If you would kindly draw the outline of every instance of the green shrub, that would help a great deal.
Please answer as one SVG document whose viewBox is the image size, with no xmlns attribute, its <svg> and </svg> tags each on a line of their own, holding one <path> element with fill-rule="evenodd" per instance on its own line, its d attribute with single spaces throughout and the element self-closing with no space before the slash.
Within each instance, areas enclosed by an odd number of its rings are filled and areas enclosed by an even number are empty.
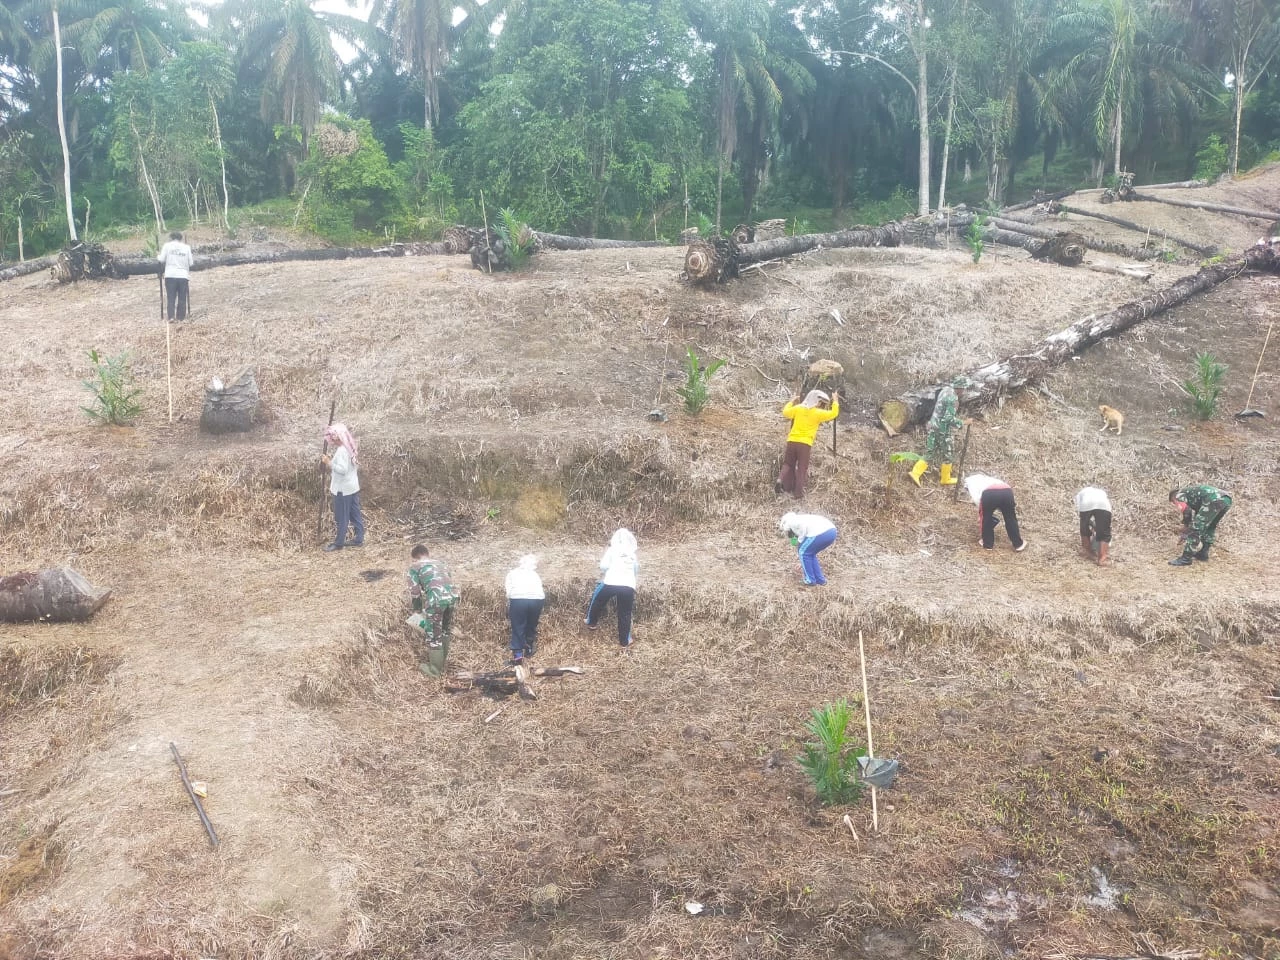
<svg viewBox="0 0 1280 960">
<path fill-rule="evenodd" d="M 695 351 L 690 346 L 687 350 L 686 365 L 686 383 L 675 391 L 683 398 L 686 411 L 692 415 L 698 415 L 705 407 L 709 401 L 708 380 L 727 362 L 723 359 L 718 359 L 705 366 L 701 365 Z"/>
<path fill-rule="evenodd" d="M 1229 169 L 1229 148 L 1218 134 L 1210 134 L 1196 154 L 1196 166 L 1195 175 L 1197 179 L 1215 180 Z"/>
<path fill-rule="evenodd" d="M 825 805 L 853 802 L 860 798 L 863 786 L 856 776 L 860 752 L 850 730 L 852 715 L 847 699 L 815 709 L 804 729 L 816 739 L 805 744 L 797 762 L 812 784 L 820 801 Z"/>
<path fill-rule="evenodd" d="M 1213 417 L 1217 411 L 1224 385 L 1227 367 L 1219 362 L 1213 354 L 1206 352 L 1201 352 L 1196 355 L 1192 377 L 1182 383 L 1183 388 L 1190 396 L 1193 414 L 1199 419 L 1207 420 Z"/>
<path fill-rule="evenodd" d="M 124 352 L 109 358 L 102 357 L 96 349 L 90 350 L 88 355 L 93 367 L 93 378 L 83 381 L 84 388 L 94 395 L 93 405 L 80 408 L 91 418 L 104 424 L 127 425 L 141 413 L 141 406 L 138 400 L 142 393 L 141 389 L 133 386 L 132 377 L 128 369 L 128 355 Z"/>
<path fill-rule="evenodd" d="M 978 213 L 964 237 L 971 251 L 972 259 L 975 264 L 979 262 L 985 249 L 984 236 L 988 218 L 984 215 Z"/>
</svg>

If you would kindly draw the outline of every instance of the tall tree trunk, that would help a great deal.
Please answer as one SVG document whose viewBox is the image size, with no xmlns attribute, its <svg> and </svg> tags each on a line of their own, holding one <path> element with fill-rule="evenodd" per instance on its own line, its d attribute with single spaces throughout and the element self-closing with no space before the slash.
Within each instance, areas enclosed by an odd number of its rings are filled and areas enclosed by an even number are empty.
<svg viewBox="0 0 1280 960">
<path fill-rule="evenodd" d="M 1237 74 L 1234 80 L 1234 116 L 1235 120 L 1234 131 L 1234 140 L 1230 163 L 1230 173 L 1233 178 L 1237 176 L 1238 169 L 1241 123 L 1245 91 L 1242 77 Z"/>
<path fill-rule="evenodd" d="M 223 216 L 224 230 L 229 231 L 229 194 L 227 186 L 225 155 L 220 132 L 220 124 L 217 109 L 212 97 L 210 97 L 210 104 L 214 127 L 216 145 L 219 155 L 221 173 L 223 200 Z"/>
<path fill-rule="evenodd" d="M 928 215 L 930 208 L 930 185 L 931 177 L 929 111 L 927 72 L 926 14 L 923 0 L 916 0 L 916 21 L 917 39 L 913 46 L 918 68 L 918 81 L 916 90 L 918 121 L 920 130 L 919 171 L 919 199 L 918 212 L 920 216 Z"/>
<path fill-rule="evenodd" d="M 61 143 L 64 165 L 63 173 L 66 213 L 70 238 L 72 242 L 78 242 L 78 237 L 73 214 L 69 149 L 67 139 L 63 101 L 64 97 L 63 84 L 63 66 L 59 14 L 55 3 L 52 10 L 52 15 L 57 73 L 56 89 L 57 105 L 57 120 Z"/>
<path fill-rule="evenodd" d="M 1122 100 L 1118 99 L 1116 107 L 1115 119 L 1114 144 L 1114 175 L 1118 183 L 1121 172 L 1121 150 L 1123 126 L 1123 117 Z"/>
<path fill-rule="evenodd" d="M 718 236 L 722 230 L 722 202 L 723 182 L 725 163 L 723 155 L 718 157 L 716 204 L 715 229 Z"/>
<path fill-rule="evenodd" d="M 938 201 L 938 209 L 946 207 L 946 192 L 951 140 L 955 108 L 956 94 L 956 76 L 957 72 L 953 66 L 949 85 L 947 115 L 944 130 L 944 139 L 940 173 Z"/>
</svg>

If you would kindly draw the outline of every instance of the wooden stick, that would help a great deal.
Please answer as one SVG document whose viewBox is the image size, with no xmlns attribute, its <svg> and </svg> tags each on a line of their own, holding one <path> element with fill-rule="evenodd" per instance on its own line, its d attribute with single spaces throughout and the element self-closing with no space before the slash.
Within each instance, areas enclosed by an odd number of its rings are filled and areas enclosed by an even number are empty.
<svg viewBox="0 0 1280 960">
<path fill-rule="evenodd" d="M 171 752 L 178 766 L 183 784 L 190 798 L 207 833 L 212 846 L 217 849 L 221 843 L 204 809 L 200 799 L 196 794 L 193 788 L 184 763 L 174 742 L 170 743 Z"/>
<path fill-rule="evenodd" d="M 322 535 L 325 509 L 327 502 L 325 491 L 323 458 L 327 452 L 327 439 L 322 441 L 322 450 L 320 466 L 321 488 L 321 495 L 319 505 L 317 529 L 317 535 Z M 332 426 L 335 416 L 337 399 L 335 398 L 331 403 L 328 425 Z"/>
<path fill-rule="evenodd" d="M 170 325 L 165 321 L 166 341 L 166 370 L 168 401 L 168 421 L 171 425 L 173 421 L 173 402 L 172 379 L 171 348 L 171 336 Z"/>
<path fill-rule="evenodd" d="M 958 462 L 956 476 L 955 474 L 956 483 L 953 490 L 953 502 L 958 502 L 958 497 L 962 484 L 963 467 L 964 465 L 971 424 L 966 423 L 961 452 Z"/>
<path fill-rule="evenodd" d="M 871 718 L 863 637 L 863 633 L 859 630 L 859 648 L 864 707 L 868 740 L 867 751 L 868 760 L 874 759 Z M 873 814 L 873 830 L 878 831 L 878 805 L 876 788 L 873 784 L 871 791 Z"/>
<path fill-rule="evenodd" d="M 1274 321 L 1271 321 L 1256 365 L 1249 393 L 1246 401 L 1245 408 L 1249 410 L 1251 401 L 1263 358 L 1265 354 L 1274 325 Z"/>
</svg>

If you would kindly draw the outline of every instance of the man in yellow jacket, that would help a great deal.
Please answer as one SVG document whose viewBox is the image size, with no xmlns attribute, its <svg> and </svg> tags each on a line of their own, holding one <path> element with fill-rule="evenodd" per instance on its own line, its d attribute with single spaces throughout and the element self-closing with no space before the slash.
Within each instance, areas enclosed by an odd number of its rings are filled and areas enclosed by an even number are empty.
<svg viewBox="0 0 1280 960">
<path fill-rule="evenodd" d="M 792 421 L 779 477 L 775 485 L 775 492 L 789 492 L 797 499 L 803 496 L 813 446 L 820 424 L 834 420 L 839 416 L 839 393 L 835 394 L 834 399 L 821 390 L 813 389 L 801 402 L 799 396 L 795 396 L 783 409 L 782 416 Z"/>
</svg>

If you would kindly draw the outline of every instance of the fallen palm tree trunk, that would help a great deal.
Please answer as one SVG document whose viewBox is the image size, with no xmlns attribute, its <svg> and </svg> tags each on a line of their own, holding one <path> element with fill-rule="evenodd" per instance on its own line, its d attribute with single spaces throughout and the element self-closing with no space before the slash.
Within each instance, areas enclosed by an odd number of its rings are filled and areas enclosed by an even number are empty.
<svg viewBox="0 0 1280 960">
<path fill-rule="evenodd" d="M 37 573 L 24 572 L 0 578 L 0 622 L 13 623 L 39 621 L 63 622 L 88 620 L 110 598 L 110 589 L 95 587 L 85 578 L 69 567 L 44 569 Z"/>
<path fill-rule="evenodd" d="M 1214 256 L 1217 252 L 1217 247 L 1212 245 L 1208 246 L 1174 236 L 1164 231 L 1144 226 L 1137 223 L 1109 215 L 1055 202 L 1050 208 L 1051 212 L 1063 212 L 1099 220 L 1117 225 L 1133 231 L 1162 238 L 1206 256 Z"/>
<path fill-rule="evenodd" d="M 898 246 L 912 239 L 932 242 L 933 228 L 929 221 L 895 221 L 876 227 L 860 227 L 831 233 L 800 235 L 738 245 L 724 238 L 710 238 L 694 241 L 686 250 L 684 274 L 693 283 L 721 282 L 736 275 L 741 268 L 754 263 L 783 258 L 819 248 Z"/>
<path fill-rule="evenodd" d="M 1280 221 L 1280 212 L 1243 208 L 1205 201 L 1184 200 L 1134 193 L 1130 199 L 1134 201 L 1142 201 L 1153 202 L 1173 206 L 1227 214 L 1272 222 Z"/>
<path fill-rule="evenodd" d="M 591 238 L 559 235 L 535 231 L 534 235 L 541 248 L 572 251 L 670 246 L 664 242 L 648 240 L 623 240 Z"/>
<path fill-rule="evenodd" d="M 1060 200 L 1075 193 L 1075 189 L 1069 189 L 1046 194 L 1037 190 L 1031 199 L 1001 208 L 1001 213 L 1006 213 L 1029 209 L 1048 203 Z"/>
<path fill-rule="evenodd" d="M 1091 263 L 1086 264 L 1086 268 L 1091 271 L 1126 277 L 1143 281 L 1149 281 L 1154 274 L 1138 265 L 1122 265 L 1116 266 L 1104 264 Z"/>
<path fill-rule="evenodd" d="M 420 255 L 445 252 L 443 244 L 393 244 L 385 247 L 373 248 L 326 248 L 255 251 L 233 251 L 206 257 L 200 256 L 195 258 L 190 269 L 196 271 L 244 265 L 291 262 L 343 260 L 382 257 L 398 257 L 410 254 Z M 156 259 L 149 257 L 116 258 L 113 265 L 120 276 L 154 276 L 158 272 Z"/>
<path fill-rule="evenodd" d="M 1205 187 L 1209 185 L 1209 181 L 1205 179 L 1194 179 L 1182 181 L 1143 185 L 1143 189 L 1147 190 L 1154 189 L 1167 189 L 1200 188 Z"/>
<path fill-rule="evenodd" d="M 1087 249 L 1137 260 L 1153 259 L 1159 255 L 1158 251 L 1150 249 L 1111 242 L 1079 234 L 1075 234 Z M 1064 231 L 1000 217 L 991 217 L 988 222 L 1000 229 L 1044 239 L 1051 239 Z"/>
<path fill-rule="evenodd" d="M 477 689 L 499 696 L 518 694 L 522 699 L 531 700 L 537 699 L 537 694 L 529 682 L 531 678 L 548 678 L 583 674 L 584 670 L 577 666 L 562 666 L 531 669 L 522 665 L 500 670 L 480 673 L 468 671 L 457 672 L 446 678 L 444 685 L 446 692 L 454 693 Z"/>
<path fill-rule="evenodd" d="M 1121 332 L 1249 269 L 1280 273 L 1280 245 L 1260 244 L 1219 264 L 1204 267 L 1145 298 L 1128 302 L 1107 313 L 1089 316 L 1046 338 L 1035 349 L 983 366 L 965 374 L 966 385 L 956 388 L 961 404 L 988 402 L 1037 378 L 1079 351 L 1105 338 Z M 880 418 L 892 432 L 901 432 L 912 424 L 923 423 L 931 414 L 937 393 L 943 384 L 935 383 L 882 402 L 879 409 Z"/>
<path fill-rule="evenodd" d="M 0 282 L 18 278 L 36 273 L 52 268 L 57 262 L 57 254 L 26 261 L 0 270 Z"/>
</svg>

